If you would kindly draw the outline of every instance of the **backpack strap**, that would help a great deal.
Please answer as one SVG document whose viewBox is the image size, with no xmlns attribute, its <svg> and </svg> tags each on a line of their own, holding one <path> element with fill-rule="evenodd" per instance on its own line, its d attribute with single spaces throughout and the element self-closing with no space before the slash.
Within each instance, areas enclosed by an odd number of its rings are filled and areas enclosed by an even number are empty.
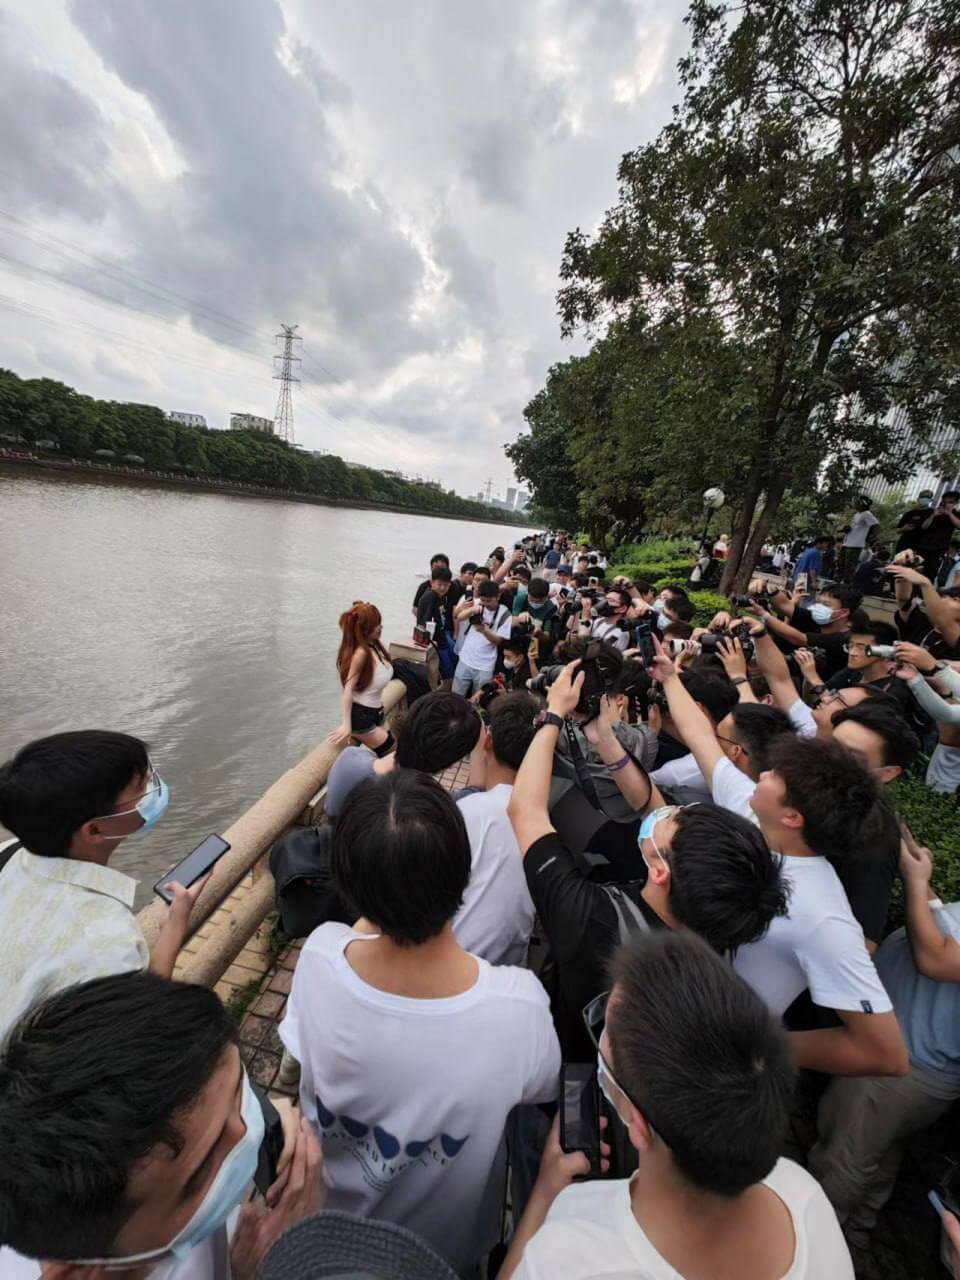
<svg viewBox="0 0 960 1280">
<path fill-rule="evenodd" d="M 0 872 L 19 850 L 23 847 L 21 841 L 15 840 L 0 852 Z"/>
<path fill-rule="evenodd" d="M 620 943 L 625 943 L 634 935 L 650 931 L 650 925 L 638 906 L 623 890 L 620 886 L 604 884 L 600 886 L 609 898 L 617 917 Z"/>
</svg>

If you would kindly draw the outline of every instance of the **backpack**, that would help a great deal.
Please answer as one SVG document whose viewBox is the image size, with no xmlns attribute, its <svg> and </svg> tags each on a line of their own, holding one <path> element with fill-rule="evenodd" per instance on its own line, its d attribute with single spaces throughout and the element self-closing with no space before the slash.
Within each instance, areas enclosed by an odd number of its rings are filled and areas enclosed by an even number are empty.
<svg viewBox="0 0 960 1280">
<path fill-rule="evenodd" d="M 284 933 L 291 939 L 305 937 L 321 924 L 330 921 L 352 924 L 358 916 L 344 902 L 334 884 L 331 871 L 333 826 L 293 828 L 280 837 L 270 852 L 269 865 L 275 881 L 277 905 Z"/>
</svg>

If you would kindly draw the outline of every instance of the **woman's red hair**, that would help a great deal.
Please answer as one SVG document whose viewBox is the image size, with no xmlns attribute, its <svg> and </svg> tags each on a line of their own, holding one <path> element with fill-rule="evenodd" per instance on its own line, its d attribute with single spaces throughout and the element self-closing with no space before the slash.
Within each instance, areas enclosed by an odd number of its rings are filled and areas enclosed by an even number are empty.
<svg viewBox="0 0 960 1280">
<path fill-rule="evenodd" d="M 363 691 L 369 685 L 373 675 L 375 654 L 385 662 L 389 660 L 387 652 L 379 641 L 372 638 L 375 631 L 382 623 L 382 617 L 375 605 L 357 600 L 350 609 L 341 615 L 339 623 L 343 636 L 337 658 L 337 668 L 342 684 L 346 684 L 354 657 L 358 650 L 363 651 L 364 656 L 356 686 L 356 691 Z"/>
</svg>

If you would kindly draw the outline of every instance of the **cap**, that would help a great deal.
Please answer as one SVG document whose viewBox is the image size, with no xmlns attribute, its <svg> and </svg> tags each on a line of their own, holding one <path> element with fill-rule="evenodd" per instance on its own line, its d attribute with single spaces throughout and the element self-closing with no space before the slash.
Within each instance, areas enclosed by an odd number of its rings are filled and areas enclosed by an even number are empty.
<svg viewBox="0 0 960 1280">
<path fill-rule="evenodd" d="M 559 564 L 556 571 L 559 575 L 559 573 L 564 573 L 571 575 L 573 571 L 571 564 Z"/>
<path fill-rule="evenodd" d="M 456 1273 L 428 1246 L 410 1231 L 397 1225 L 357 1217 L 338 1211 L 325 1211 L 304 1220 L 280 1237 L 265 1255 L 257 1272 L 257 1280 L 415 1280 L 457 1280 Z"/>
</svg>

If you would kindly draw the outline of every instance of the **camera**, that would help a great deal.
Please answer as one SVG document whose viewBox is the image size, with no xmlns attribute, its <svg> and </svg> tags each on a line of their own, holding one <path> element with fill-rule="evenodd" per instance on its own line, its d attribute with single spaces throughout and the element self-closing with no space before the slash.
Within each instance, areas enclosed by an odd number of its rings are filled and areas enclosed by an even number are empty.
<svg viewBox="0 0 960 1280">
<path fill-rule="evenodd" d="M 531 692 L 544 695 L 558 677 L 563 668 L 563 663 L 542 668 L 539 675 L 528 680 L 527 687 Z"/>
<path fill-rule="evenodd" d="M 734 595 L 730 598 L 731 604 L 737 607 L 744 608 L 754 605 L 758 605 L 764 608 L 769 607 L 772 598 L 769 592 L 763 591 L 752 595 L 748 594 Z"/>
<path fill-rule="evenodd" d="M 595 615 L 599 618 L 604 618 L 612 616 L 615 611 L 614 607 L 609 604 L 606 600 L 602 600 L 595 608 Z"/>
<path fill-rule="evenodd" d="M 481 685 L 478 703 L 481 712 L 486 712 L 494 700 L 505 691 L 505 684 L 502 675 Z"/>
<path fill-rule="evenodd" d="M 578 671 L 584 675 L 583 685 L 576 708 L 577 712 L 589 719 L 595 718 L 599 712 L 601 698 L 613 687 L 621 670 L 623 661 L 618 651 L 601 640 L 592 640 L 587 645 Z M 527 681 L 527 688 L 534 693 L 545 694 L 564 668 L 563 664 L 545 667 L 538 676 Z"/>
<path fill-rule="evenodd" d="M 868 651 L 869 656 L 881 657 L 891 659 L 895 657 L 895 647 L 891 645 L 876 644 L 870 644 Z"/>
<path fill-rule="evenodd" d="M 754 659 L 755 653 L 755 644 L 753 638 L 746 629 L 736 627 L 721 633 L 708 633 L 700 637 L 701 652 L 705 654 L 717 653 L 721 642 L 739 639 L 744 656 L 748 662 Z"/>
<path fill-rule="evenodd" d="M 530 637 L 534 634 L 535 628 L 531 622 L 515 624 L 512 629 L 512 637 L 516 639 L 522 637 Z"/>
</svg>

